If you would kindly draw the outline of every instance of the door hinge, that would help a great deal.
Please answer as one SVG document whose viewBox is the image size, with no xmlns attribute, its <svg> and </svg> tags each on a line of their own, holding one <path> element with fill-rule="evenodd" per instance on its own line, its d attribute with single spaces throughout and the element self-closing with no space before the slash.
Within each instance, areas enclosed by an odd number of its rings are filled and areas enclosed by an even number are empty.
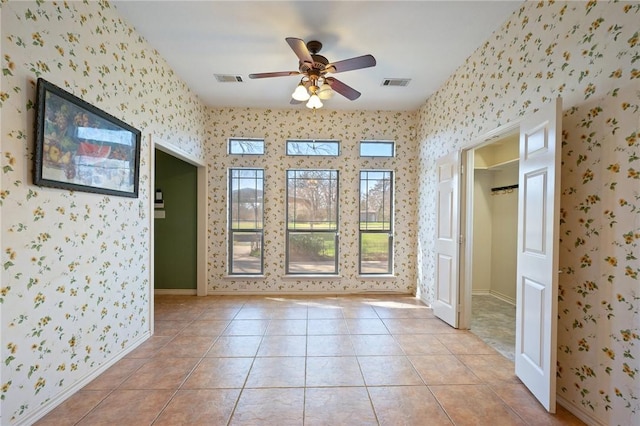
<svg viewBox="0 0 640 426">
<path fill-rule="evenodd" d="M 464 244 L 465 240 L 463 235 L 460 235 L 459 238 L 459 244 Z"/>
</svg>

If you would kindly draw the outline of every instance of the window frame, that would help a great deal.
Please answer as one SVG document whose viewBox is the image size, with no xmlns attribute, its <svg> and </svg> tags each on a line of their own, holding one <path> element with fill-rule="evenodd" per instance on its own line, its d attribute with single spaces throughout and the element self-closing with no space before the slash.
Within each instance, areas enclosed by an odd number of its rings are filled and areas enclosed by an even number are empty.
<svg viewBox="0 0 640 426">
<path fill-rule="evenodd" d="M 396 154 L 396 144 L 394 140 L 361 140 L 359 143 L 359 156 L 367 158 L 395 158 Z M 390 145 L 392 151 L 391 155 L 363 155 L 362 150 L 363 146 L 368 145 L 375 145 L 373 144 L 386 145 Z"/>
<path fill-rule="evenodd" d="M 228 253 L 227 260 L 228 264 L 227 271 L 228 275 L 233 276 L 243 276 L 241 275 L 259 276 L 264 274 L 264 206 L 265 172 L 263 168 L 243 167 L 228 168 L 228 187 L 227 196 L 228 194 L 227 211 L 228 216 L 227 223 L 228 240 L 227 249 Z M 233 180 L 234 178 L 233 171 L 248 171 L 261 172 L 262 189 L 262 199 L 261 216 L 259 221 L 261 228 L 234 228 L 233 211 Z M 249 234 L 251 233 L 260 234 L 260 268 L 259 272 L 234 272 L 234 237 L 236 233 L 243 234 Z M 259 180 L 257 175 L 253 178 Z"/>
<path fill-rule="evenodd" d="M 326 276 L 335 276 L 339 274 L 339 231 L 340 211 L 339 206 L 340 172 L 336 169 L 297 169 L 287 169 L 285 175 L 286 210 L 285 211 L 285 275 L 302 276 L 306 275 L 311 276 L 319 275 Z M 334 221 L 328 223 L 335 223 L 335 227 L 331 229 L 302 229 L 294 227 L 290 227 L 290 211 L 289 174 L 292 172 L 315 172 L 329 172 L 335 174 L 335 178 L 331 179 L 335 181 L 335 194 Z M 292 234 L 330 234 L 333 233 L 334 247 L 334 266 L 333 271 L 329 272 L 314 271 L 312 272 L 296 272 L 291 270 L 290 266 L 290 242 Z"/>
<path fill-rule="evenodd" d="M 264 138 L 245 138 L 231 137 L 227 139 L 227 155 L 265 155 L 265 142 Z M 232 152 L 232 146 L 233 142 L 261 142 L 261 152 Z"/>
<path fill-rule="evenodd" d="M 285 152 L 287 156 L 299 156 L 322 157 L 337 157 L 341 155 L 341 144 L 340 140 L 330 139 L 287 139 L 285 146 Z M 302 143 L 313 144 L 320 143 L 337 145 L 337 153 L 333 154 L 305 153 L 291 153 L 289 147 L 293 144 L 299 144 Z"/>
<path fill-rule="evenodd" d="M 386 276 L 394 274 L 394 247 L 395 239 L 394 235 L 395 229 L 394 200 L 395 180 L 395 171 L 386 169 L 362 169 L 359 173 L 359 194 L 358 203 L 359 201 L 358 212 L 359 216 L 358 221 L 358 273 L 362 276 Z M 368 226 L 363 229 L 363 223 L 369 223 L 369 220 L 362 221 L 362 208 L 363 198 L 362 189 L 363 173 L 388 173 L 390 186 L 389 193 L 389 210 L 388 229 L 370 229 Z M 388 242 L 387 251 L 388 255 L 387 264 L 387 270 L 383 272 L 363 272 L 363 234 L 387 234 L 388 238 Z"/>
</svg>

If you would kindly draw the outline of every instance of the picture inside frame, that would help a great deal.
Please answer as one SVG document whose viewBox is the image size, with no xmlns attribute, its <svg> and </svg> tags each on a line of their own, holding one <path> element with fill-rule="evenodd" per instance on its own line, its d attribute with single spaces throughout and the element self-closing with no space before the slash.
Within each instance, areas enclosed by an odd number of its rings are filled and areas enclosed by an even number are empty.
<svg viewBox="0 0 640 426">
<path fill-rule="evenodd" d="M 36 140 L 36 164 L 33 181 L 36 185 L 132 197 L 137 197 L 138 191 L 140 148 L 140 131 L 45 80 L 40 78 L 37 85 Z"/>
</svg>

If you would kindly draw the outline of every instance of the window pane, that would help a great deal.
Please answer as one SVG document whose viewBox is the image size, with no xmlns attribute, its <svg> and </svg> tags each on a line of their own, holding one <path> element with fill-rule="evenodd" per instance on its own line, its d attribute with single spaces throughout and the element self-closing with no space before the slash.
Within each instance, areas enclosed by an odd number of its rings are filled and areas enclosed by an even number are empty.
<svg viewBox="0 0 640 426">
<path fill-rule="evenodd" d="M 230 172 L 230 205 L 231 229 L 238 230 L 254 230 L 263 228 L 263 196 L 264 174 L 263 170 L 253 169 L 232 169 Z"/>
<path fill-rule="evenodd" d="M 379 232 L 375 233 L 367 232 L 360 233 L 360 274 L 386 274 L 391 273 L 390 252 L 391 238 L 388 232 Z"/>
<path fill-rule="evenodd" d="M 230 273 L 235 274 L 262 274 L 262 232 L 232 232 L 231 257 L 231 264 Z"/>
<path fill-rule="evenodd" d="M 229 169 L 229 228 L 229 274 L 262 274 L 263 243 L 263 205 L 264 171 L 260 169 Z"/>
<path fill-rule="evenodd" d="M 360 230 L 391 230 L 392 210 L 392 172 L 388 171 L 362 171 L 360 174 Z"/>
<path fill-rule="evenodd" d="M 395 154 L 395 141 L 360 141 L 360 157 L 393 157 Z"/>
<path fill-rule="evenodd" d="M 229 139 L 228 144 L 229 154 L 246 155 L 260 155 L 264 154 L 264 139 Z"/>
<path fill-rule="evenodd" d="M 289 170 L 287 174 L 288 218 L 288 230 L 337 230 L 338 171 L 329 170 Z"/>
<path fill-rule="evenodd" d="M 372 170 L 360 172 L 360 274 L 392 274 L 393 240 L 392 230 L 393 224 L 392 220 L 393 198 L 393 175 L 391 171 Z"/>
<path fill-rule="evenodd" d="M 287 175 L 287 273 L 296 274 L 337 274 L 337 248 L 338 172 L 334 170 L 288 170 Z"/>
<path fill-rule="evenodd" d="M 288 273 L 297 274 L 332 274 L 337 273 L 336 264 L 337 241 L 335 232 L 288 232 Z"/>
<path fill-rule="evenodd" d="M 323 140 L 287 140 L 287 155 L 297 155 L 320 156 L 339 156 L 340 146 L 339 141 Z"/>
</svg>

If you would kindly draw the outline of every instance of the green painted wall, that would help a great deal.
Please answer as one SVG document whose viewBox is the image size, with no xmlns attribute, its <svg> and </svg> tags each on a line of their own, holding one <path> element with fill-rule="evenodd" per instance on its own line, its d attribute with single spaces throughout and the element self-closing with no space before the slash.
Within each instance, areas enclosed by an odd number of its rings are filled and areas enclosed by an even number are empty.
<svg viewBox="0 0 640 426">
<path fill-rule="evenodd" d="M 155 154 L 155 189 L 162 189 L 164 201 L 165 219 L 155 219 L 155 289 L 196 289 L 197 223 L 197 168 L 183 161 L 156 149 Z"/>
</svg>

